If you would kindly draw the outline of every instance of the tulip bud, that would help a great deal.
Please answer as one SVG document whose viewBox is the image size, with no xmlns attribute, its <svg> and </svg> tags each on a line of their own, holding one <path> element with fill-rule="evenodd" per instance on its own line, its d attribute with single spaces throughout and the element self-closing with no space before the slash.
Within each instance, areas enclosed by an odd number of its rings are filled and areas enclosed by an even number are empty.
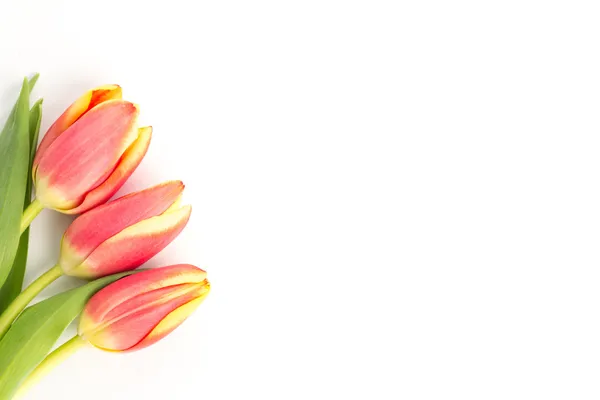
<svg viewBox="0 0 600 400">
<path fill-rule="evenodd" d="M 178 327 L 199 305 L 206 297 L 211 287 L 206 277 L 206 272 L 192 265 L 182 264 L 147 270 L 123 278 L 102 289 L 89 300 L 82 314 L 78 332 L 81 337 L 100 349 L 111 351 L 129 351 L 141 349 L 155 343 Z"/>
<path fill-rule="evenodd" d="M 145 154 L 149 145 L 152 131 L 150 127 L 138 128 L 137 121 L 139 112 L 138 107 L 130 102 L 122 100 L 121 88 L 116 85 L 108 85 L 89 91 L 69 107 L 50 128 L 40 144 L 34 160 L 32 173 L 36 189 L 37 200 L 44 206 L 68 214 L 79 214 L 107 201 L 124 183 L 138 166 Z"/>
<path fill-rule="evenodd" d="M 146 262 L 174 240 L 186 225 L 191 213 L 191 205 L 180 207 L 179 202 L 184 186 L 181 181 L 171 181 L 137 192 L 125 196 L 91 210 L 75 219 L 65 233 L 61 246 L 61 252 L 58 263 L 64 274 L 89 279 L 134 269 Z"/>
</svg>

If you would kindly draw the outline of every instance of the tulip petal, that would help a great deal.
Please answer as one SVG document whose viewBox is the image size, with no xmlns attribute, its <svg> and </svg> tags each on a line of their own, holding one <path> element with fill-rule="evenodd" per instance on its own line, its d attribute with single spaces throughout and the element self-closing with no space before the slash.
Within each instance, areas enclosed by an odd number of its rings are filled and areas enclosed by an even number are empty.
<svg viewBox="0 0 600 400">
<path fill-rule="evenodd" d="M 177 210 L 147 219 L 129 227 L 99 245 L 86 259 L 81 265 L 69 271 L 64 271 L 69 275 L 88 279 L 133 269 L 143 264 L 159 252 L 178 236 L 188 222 L 191 211 L 191 206 L 185 206 Z"/>
<path fill-rule="evenodd" d="M 203 285 L 199 284 L 188 283 L 158 289 L 141 294 L 122 303 L 112 310 L 103 318 L 102 323 L 94 329 L 84 331 L 83 336 L 96 346 L 107 350 L 118 351 L 127 350 L 136 345 L 151 333 L 158 323 L 182 306 L 192 301 L 198 297 Z"/>
<path fill-rule="evenodd" d="M 182 198 L 183 194 L 180 194 L 179 196 L 173 203 L 165 212 L 165 213 L 169 212 L 174 211 L 181 208 L 182 207 L 181 202 L 182 204 Z"/>
<path fill-rule="evenodd" d="M 139 137 L 136 125 L 139 112 L 137 106 L 132 103 L 120 100 L 111 100 L 98 105 L 86 113 L 57 138 L 53 142 L 45 151 L 36 170 L 36 186 L 39 201 L 50 208 L 68 210 L 81 204 L 86 193 L 100 185 L 112 173 L 125 151 Z"/>
<path fill-rule="evenodd" d="M 53 143 L 55 139 L 73 124 L 84 114 L 100 103 L 111 100 L 118 100 L 122 99 L 122 91 L 120 86 L 116 85 L 106 85 L 90 90 L 73 103 L 56 121 L 48 130 L 38 148 L 33 165 L 33 175 L 35 179 L 35 172 L 40 161 L 47 148 Z"/>
<path fill-rule="evenodd" d="M 184 186 L 181 181 L 169 181 L 141 191 L 124 196 L 111 202 L 98 207 L 78 217 L 70 226 L 64 235 L 59 263 L 66 273 L 78 266 L 101 244 L 125 229 L 147 219 L 161 215 L 181 196 Z"/>
<path fill-rule="evenodd" d="M 146 270 L 142 271 L 130 276 L 125 277 L 104 288 L 88 301 L 84 314 L 90 320 L 88 325 L 93 326 L 103 320 L 108 313 L 120 304 L 149 291 L 153 291 L 161 288 L 189 283 L 200 283 L 207 279 L 207 274 L 204 270 L 189 264 L 178 264 L 170 266 Z"/>
<path fill-rule="evenodd" d="M 152 127 L 144 127 L 139 129 L 139 134 L 138 138 L 127 150 L 123 155 L 121 161 L 113 172 L 102 184 L 85 195 L 83 203 L 71 210 L 65 211 L 66 214 L 79 214 L 91 209 L 100 204 L 104 203 L 112 197 L 123 185 L 139 165 L 147 152 L 151 140 L 152 132 Z"/>
<path fill-rule="evenodd" d="M 126 350 L 128 351 L 136 351 L 152 345 L 166 336 L 173 331 L 185 321 L 205 299 L 210 290 L 210 285 L 207 280 L 201 289 L 199 297 L 181 306 L 170 313 L 160 321 L 160 323 L 144 338 L 134 346 Z"/>
</svg>

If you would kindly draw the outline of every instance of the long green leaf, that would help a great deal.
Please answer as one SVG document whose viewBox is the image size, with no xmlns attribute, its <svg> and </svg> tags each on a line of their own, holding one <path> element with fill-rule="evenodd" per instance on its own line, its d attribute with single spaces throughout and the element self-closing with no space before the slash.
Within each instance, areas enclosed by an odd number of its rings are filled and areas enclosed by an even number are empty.
<svg viewBox="0 0 600 400">
<path fill-rule="evenodd" d="M 0 137 L 0 285 L 3 285 L 11 270 L 20 240 L 20 223 L 27 185 L 27 180 L 30 155 L 29 102 L 29 81 L 25 78 L 17 104 L 7 121 Z"/>
<path fill-rule="evenodd" d="M 59 294 L 26 309 L 18 318 L 4 337 L 0 342 L 0 399 L 7 400 L 12 398 L 21 383 L 29 374 L 45 357 L 50 351 L 62 333 L 81 312 L 90 297 L 102 288 L 124 276 L 129 275 L 136 272 L 131 271 L 102 278 L 89 283 L 81 287 Z"/>
<path fill-rule="evenodd" d="M 16 297 L 21 292 L 25 273 L 28 253 L 29 235 L 29 227 L 21 236 L 12 268 L 5 282 L 1 287 L 0 292 L 0 315 L 5 309 Z M 32 177 L 32 164 L 36 152 L 42 116 L 42 100 L 40 99 L 35 103 L 30 112 L 30 121 L 29 125 L 30 141 L 30 156 L 26 191 L 23 210 L 30 204 L 33 184 Z"/>
</svg>

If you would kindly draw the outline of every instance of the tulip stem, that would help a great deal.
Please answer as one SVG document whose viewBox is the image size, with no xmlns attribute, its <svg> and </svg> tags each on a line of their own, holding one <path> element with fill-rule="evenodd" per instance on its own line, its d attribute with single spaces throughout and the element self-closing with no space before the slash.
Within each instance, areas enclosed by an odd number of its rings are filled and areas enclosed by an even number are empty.
<svg viewBox="0 0 600 400">
<path fill-rule="evenodd" d="M 44 208 L 38 199 L 34 199 L 30 204 L 25 210 L 23 214 L 21 219 L 20 232 L 21 234 L 28 228 L 31 223 Z"/>
<path fill-rule="evenodd" d="M 19 388 L 17 393 L 17 397 L 21 396 L 50 372 L 55 367 L 74 353 L 79 349 L 88 343 L 78 335 L 75 336 L 56 349 L 47 356 L 31 373 L 24 381 Z"/>
<path fill-rule="evenodd" d="M 18 316 L 37 295 L 45 288 L 62 275 L 62 268 L 57 264 L 33 282 L 22 292 L 17 296 L 0 317 L 0 339 L 4 336 L 14 321 Z"/>
</svg>

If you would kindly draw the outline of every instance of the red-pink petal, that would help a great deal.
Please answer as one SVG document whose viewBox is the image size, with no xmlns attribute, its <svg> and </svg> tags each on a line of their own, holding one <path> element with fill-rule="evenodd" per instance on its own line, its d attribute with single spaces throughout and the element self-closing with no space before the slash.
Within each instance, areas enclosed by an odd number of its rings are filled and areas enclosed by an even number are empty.
<svg viewBox="0 0 600 400">
<path fill-rule="evenodd" d="M 136 351 L 152 345 L 166 336 L 183 323 L 204 300 L 210 291 L 210 285 L 207 280 L 199 292 L 198 297 L 174 310 L 162 319 L 160 323 L 155 326 L 150 333 L 134 346 L 130 347 L 127 351 Z"/>
<path fill-rule="evenodd" d="M 184 188 L 182 181 L 170 181 L 144 190 L 127 195 L 116 200 L 98 207 L 80 216 L 73 222 L 64 235 L 59 263 L 65 271 L 69 270 L 77 266 L 101 244 L 125 229 L 146 219 L 160 215 L 166 211 L 180 196 Z"/>
<path fill-rule="evenodd" d="M 138 138 L 127 150 L 123 155 L 121 160 L 116 168 L 112 173 L 102 184 L 85 195 L 83 203 L 73 209 L 63 212 L 67 214 L 80 214 L 106 202 L 119 190 L 139 165 L 144 157 L 150 144 L 152 133 L 152 127 L 139 128 L 139 134 Z"/>
<path fill-rule="evenodd" d="M 176 238 L 186 225 L 189 219 L 191 211 L 191 206 L 185 206 L 180 209 L 162 214 L 162 215 L 147 219 L 127 228 L 99 245 L 79 266 L 71 270 L 65 271 L 67 275 L 74 276 L 86 279 L 91 279 L 137 268 L 157 254 Z"/>
<path fill-rule="evenodd" d="M 106 85 L 91 90 L 87 92 L 77 100 L 57 119 L 44 136 L 37 150 L 33 165 L 34 172 L 33 176 L 35 177 L 35 172 L 40 160 L 47 149 L 54 141 L 56 138 L 66 130 L 84 114 L 99 104 L 106 101 L 113 100 L 118 100 L 122 99 L 122 89 L 117 85 Z"/>
<path fill-rule="evenodd" d="M 93 323 L 100 324 L 109 312 L 120 304 L 129 300 L 141 294 L 161 288 L 189 283 L 199 283 L 204 281 L 208 274 L 203 270 L 190 264 L 178 264 L 159 268 L 145 270 L 123 278 L 111 284 L 100 291 L 87 303 L 85 313 Z"/>
<path fill-rule="evenodd" d="M 158 289 L 140 295 L 118 306 L 105 316 L 102 324 L 106 326 L 97 331 L 85 332 L 85 338 L 97 347 L 113 351 L 121 351 L 130 349 L 144 339 L 162 319 L 181 306 L 195 299 L 200 288 L 198 284 L 190 283 Z"/>
</svg>

